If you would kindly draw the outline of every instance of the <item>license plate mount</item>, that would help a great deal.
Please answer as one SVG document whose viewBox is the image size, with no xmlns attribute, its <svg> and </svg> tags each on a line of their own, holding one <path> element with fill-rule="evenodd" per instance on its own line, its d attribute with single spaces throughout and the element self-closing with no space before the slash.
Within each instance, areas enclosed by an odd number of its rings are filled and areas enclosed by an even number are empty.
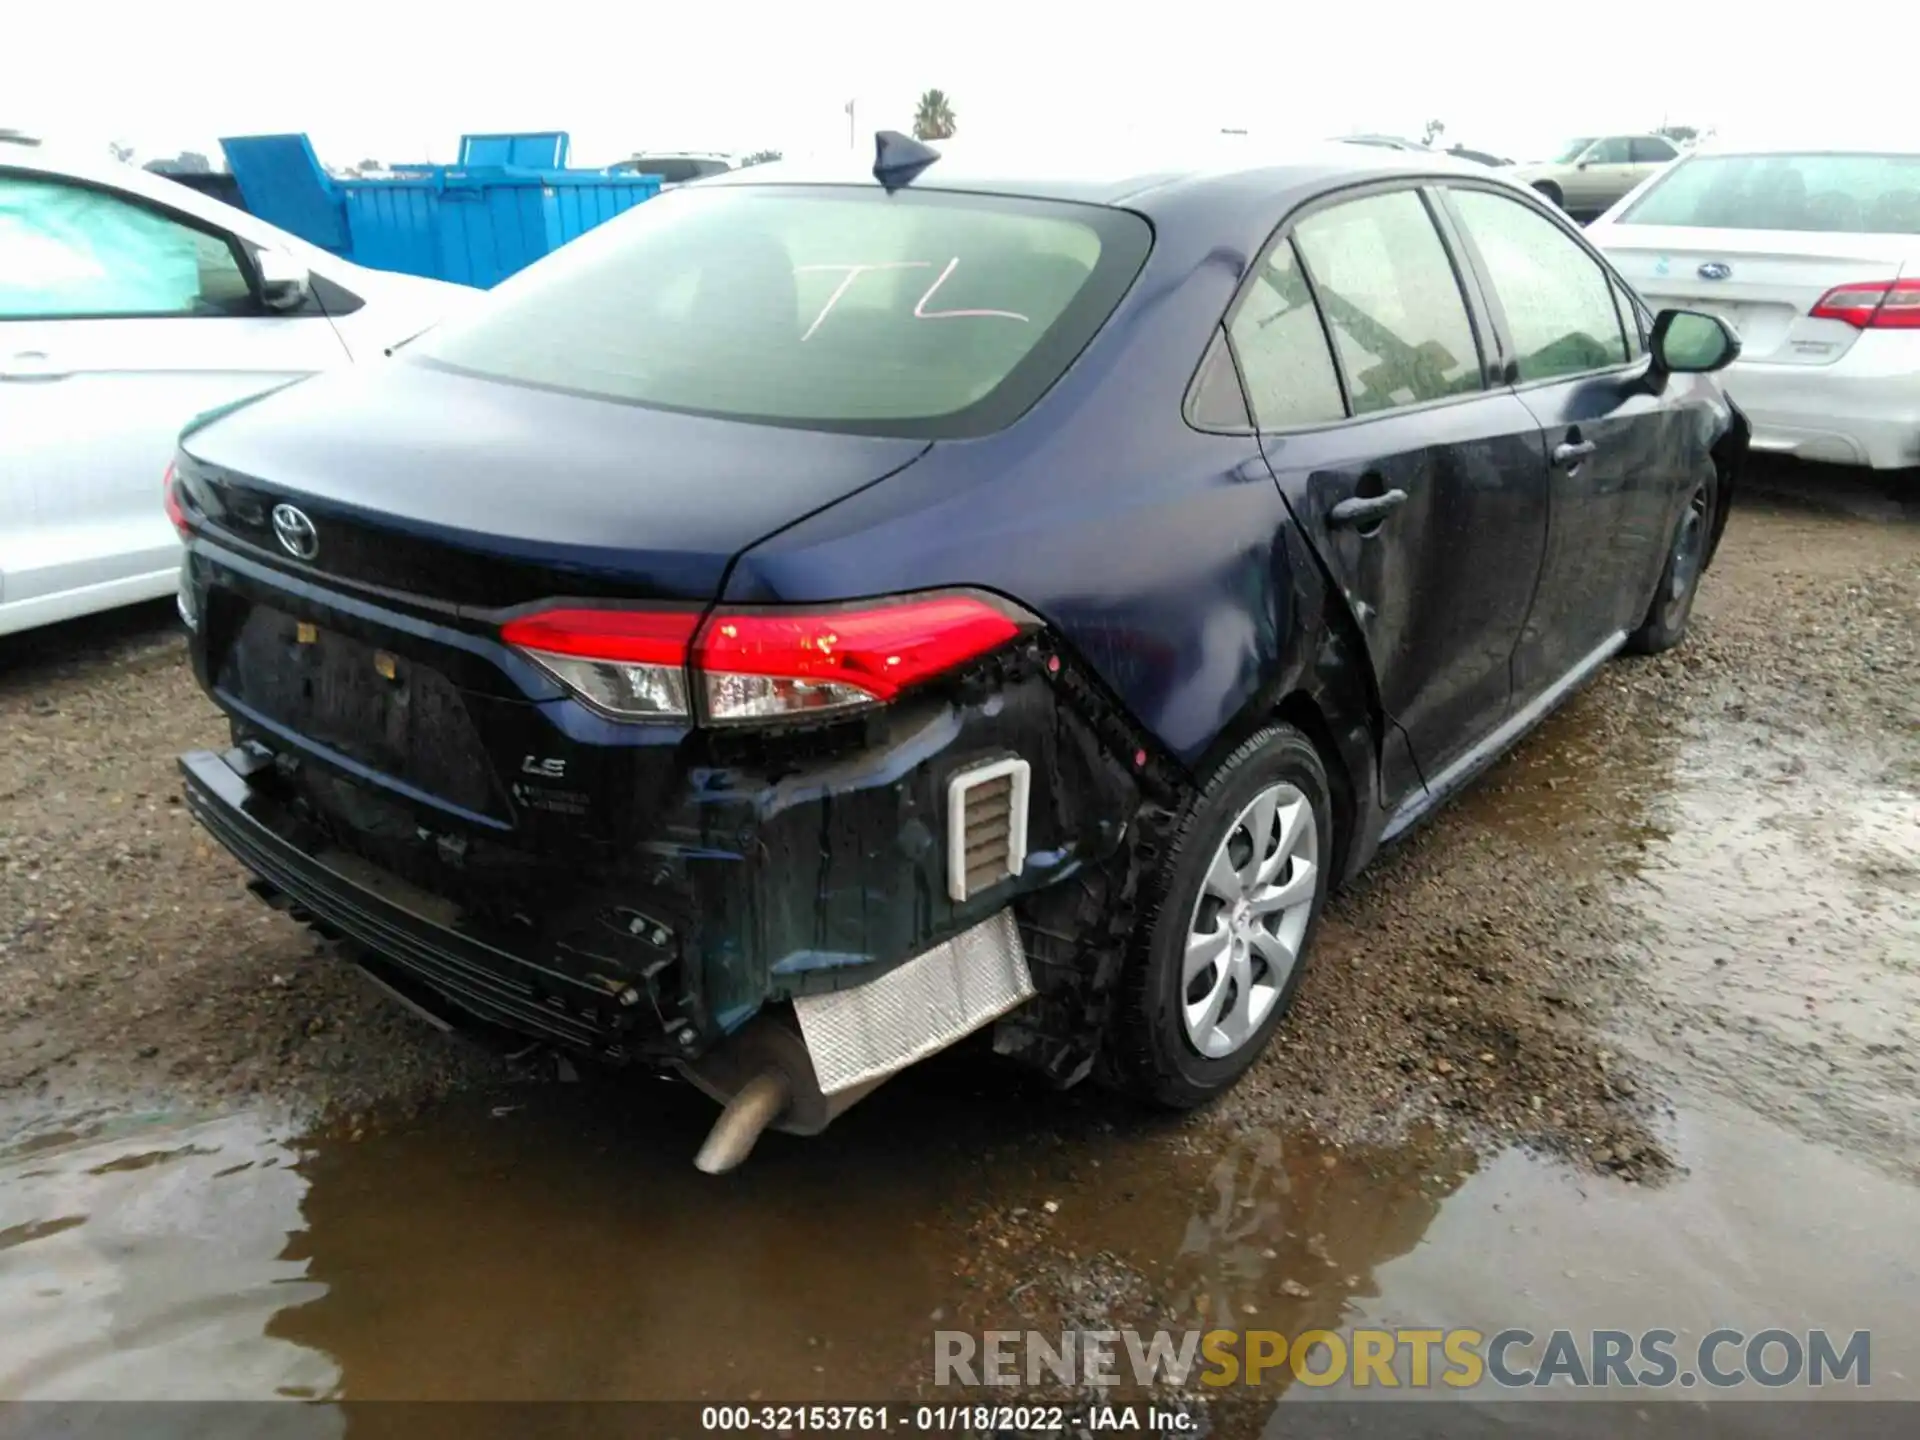
<svg viewBox="0 0 1920 1440">
<path fill-rule="evenodd" d="M 461 693 L 429 664 L 321 623 L 256 605 L 245 616 L 219 669 L 217 688 L 250 711 L 361 766 L 476 813 L 498 815 L 502 802 Z"/>
</svg>

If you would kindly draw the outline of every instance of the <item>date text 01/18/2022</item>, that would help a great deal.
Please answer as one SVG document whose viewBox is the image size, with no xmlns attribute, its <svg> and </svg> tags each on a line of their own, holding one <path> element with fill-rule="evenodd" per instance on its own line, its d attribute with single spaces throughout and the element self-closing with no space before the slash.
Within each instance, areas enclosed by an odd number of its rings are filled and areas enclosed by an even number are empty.
<svg viewBox="0 0 1920 1440">
<path fill-rule="evenodd" d="M 1060 1433 L 1069 1430 L 1181 1433 L 1195 1428 L 1195 1418 L 1181 1409 L 1149 1405 L 1107 1404 L 1089 1406 L 954 1404 L 924 1405 L 811 1405 L 722 1405 L 702 1407 L 701 1428 L 709 1432 L 745 1434 L 788 1434 L 811 1431 L 941 1433 L 1012 1431 L 1031 1434 Z"/>
</svg>

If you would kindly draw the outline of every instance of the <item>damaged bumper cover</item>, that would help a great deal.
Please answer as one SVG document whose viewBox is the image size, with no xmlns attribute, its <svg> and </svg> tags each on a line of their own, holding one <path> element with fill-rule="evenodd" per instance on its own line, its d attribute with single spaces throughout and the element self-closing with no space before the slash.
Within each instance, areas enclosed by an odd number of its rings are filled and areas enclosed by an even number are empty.
<svg viewBox="0 0 1920 1440">
<path fill-rule="evenodd" d="M 182 756 L 187 802 L 198 821 L 260 878 L 255 888 L 323 932 L 364 946 L 392 977 L 477 1021 L 598 1057 L 690 1072 L 723 1098 L 737 1083 L 707 1061 L 772 1006 L 787 1002 L 824 1096 L 855 1092 L 1019 1005 L 1035 990 L 1009 906 L 1114 855 L 1141 800 L 1136 780 L 1036 654 L 959 693 L 903 706 L 857 743 L 729 753 L 690 748 L 624 845 L 586 857 L 515 856 L 503 840 L 436 833 L 433 817 L 299 747 L 237 723 L 233 749 Z"/>
</svg>

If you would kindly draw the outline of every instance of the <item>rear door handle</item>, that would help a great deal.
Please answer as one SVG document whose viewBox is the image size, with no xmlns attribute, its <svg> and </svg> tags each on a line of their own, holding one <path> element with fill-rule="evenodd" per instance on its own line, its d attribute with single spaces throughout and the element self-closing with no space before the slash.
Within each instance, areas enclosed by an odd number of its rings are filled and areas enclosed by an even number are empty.
<svg viewBox="0 0 1920 1440">
<path fill-rule="evenodd" d="M 1396 488 L 1377 496 L 1349 498 L 1334 505 L 1328 513 L 1328 524 L 1334 527 L 1362 527 L 1378 523 L 1408 500 L 1407 492 Z"/>
<path fill-rule="evenodd" d="M 1569 469 L 1577 467 L 1578 463 L 1595 452 L 1597 443 L 1590 441 L 1561 443 L 1555 447 L 1552 453 L 1552 461 L 1555 466 Z"/>
<path fill-rule="evenodd" d="M 66 378 L 72 372 L 60 369 L 46 353 L 37 351 L 24 351 L 13 354 L 0 363 L 0 381 L 17 382 L 44 382 Z"/>
</svg>

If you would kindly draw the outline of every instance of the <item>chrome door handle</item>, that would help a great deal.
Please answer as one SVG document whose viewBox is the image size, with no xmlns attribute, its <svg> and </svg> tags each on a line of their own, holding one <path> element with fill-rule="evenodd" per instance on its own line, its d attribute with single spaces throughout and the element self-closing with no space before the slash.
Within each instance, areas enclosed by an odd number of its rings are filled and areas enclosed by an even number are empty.
<svg viewBox="0 0 1920 1440">
<path fill-rule="evenodd" d="M 1572 468 L 1580 461 L 1594 453 L 1597 447 L 1594 441 L 1563 443 L 1555 447 L 1552 453 L 1552 459 L 1555 467 Z"/>
</svg>

